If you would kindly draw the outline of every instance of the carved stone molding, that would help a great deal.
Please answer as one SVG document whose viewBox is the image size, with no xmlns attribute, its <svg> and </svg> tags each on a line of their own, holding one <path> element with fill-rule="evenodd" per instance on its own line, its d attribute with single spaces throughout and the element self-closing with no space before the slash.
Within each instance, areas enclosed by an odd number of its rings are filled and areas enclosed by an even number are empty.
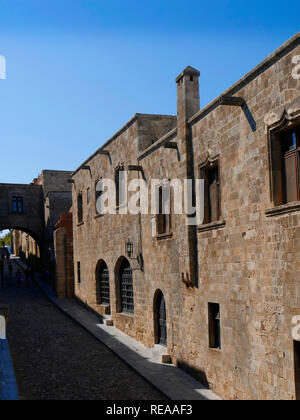
<svg viewBox="0 0 300 420">
<path fill-rule="evenodd" d="M 294 123 L 299 117 L 300 120 L 300 97 L 298 97 L 289 104 L 267 114 L 264 119 L 265 125 L 265 129 L 266 133 L 271 131 L 278 130 L 285 128 Z"/>
</svg>

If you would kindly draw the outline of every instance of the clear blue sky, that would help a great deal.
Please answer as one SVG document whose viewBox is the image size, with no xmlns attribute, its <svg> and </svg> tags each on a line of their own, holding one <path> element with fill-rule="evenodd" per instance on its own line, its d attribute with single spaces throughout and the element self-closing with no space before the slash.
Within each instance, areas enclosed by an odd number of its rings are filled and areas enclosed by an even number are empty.
<svg viewBox="0 0 300 420">
<path fill-rule="evenodd" d="M 148 113 L 176 114 L 176 88 L 174 79 L 185 66 L 191 65 L 201 70 L 201 107 L 206 104 L 245 74 L 299 30 L 300 2 L 291 0 L 287 5 L 277 0 L 186 2 L 175 0 L 0 0 L 0 54 L 7 58 L 7 80 L 0 80 L 0 133 L 1 149 L 0 182 L 29 182 L 43 169 L 62 169 L 73 170 L 137 112 Z"/>
</svg>

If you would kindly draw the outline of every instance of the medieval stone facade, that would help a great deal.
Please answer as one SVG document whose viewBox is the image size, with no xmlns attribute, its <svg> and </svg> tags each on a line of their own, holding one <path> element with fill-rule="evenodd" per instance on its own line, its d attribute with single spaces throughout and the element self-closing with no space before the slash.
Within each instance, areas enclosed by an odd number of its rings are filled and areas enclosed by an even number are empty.
<svg viewBox="0 0 300 420">
<path fill-rule="evenodd" d="M 72 213 L 70 210 L 70 212 L 61 214 L 60 218 L 54 230 L 54 241 L 55 257 L 56 267 L 55 288 L 58 298 L 63 299 L 70 298 L 74 298 L 74 272 L 73 249 L 73 236 Z"/>
<path fill-rule="evenodd" d="M 71 171 L 43 170 L 39 177 L 33 180 L 30 185 L 22 185 L 0 184 L 0 193 L 2 200 L 0 198 L 0 221 L 6 229 L 11 229 L 12 235 L 12 244 L 13 252 L 18 256 L 22 256 L 28 259 L 30 255 L 40 258 L 42 255 L 43 261 L 45 266 L 53 266 L 53 275 L 55 270 L 55 260 L 53 232 L 61 214 L 69 211 L 72 204 L 71 184 L 69 183 Z"/>
<path fill-rule="evenodd" d="M 300 81 L 294 71 L 294 56 L 300 56 L 300 34 L 297 34 L 241 80 L 200 111 L 199 90 L 199 72 L 189 67 L 176 78 L 178 97 L 178 117 L 137 114 L 73 174 L 73 219 L 75 290 L 76 296 L 104 317 L 110 314 L 116 327 L 150 347 L 160 344 L 166 345 L 173 362 L 207 383 L 219 396 L 230 399 L 299 399 L 299 342 L 292 335 L 293 317 L 300 314 L 300 195 L 299 188 L 300 130 Z M 117 179 L 120 169 L 128 172 L 128 181 L 140 177 L 150 183 L 152 179 L 205 179 L 205 204 L 203 224 L 188 227 L 186 214 L 173 214 L 168 218 L 146 214 L 120 214 L 126 206 L 126 198 L 115 214 L 99 215 L 96 209 L 97 192 L 96 185 L 101 178 Z M 164 317 L 166 315 L 166 330 L 164 335 Z"/>
</svg>

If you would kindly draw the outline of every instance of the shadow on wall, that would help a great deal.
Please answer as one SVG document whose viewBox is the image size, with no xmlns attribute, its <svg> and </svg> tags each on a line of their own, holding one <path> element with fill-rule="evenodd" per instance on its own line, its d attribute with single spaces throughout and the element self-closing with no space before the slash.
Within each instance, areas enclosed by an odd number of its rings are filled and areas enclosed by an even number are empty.
<svg viewBox="0 0 300 420">
<path fill-rule="evenodd" d="M 255 120 L 246 102 L 245 102 L 242 107 L 242 109 L 246 117 L 253 132 L 256 132 L 257 128 L 257 125 Z"/>
<path fill-rule="evenodd" d="M 201 384 L 209 389 L 209 383 L 207 379 L 206 373 L 200 369 L 197 368 L 193 366 L 191 366 L 187 363 L 181 360 L 177 360 L 177 367 L 184 371 L 200 382 Z"/>
</svg>

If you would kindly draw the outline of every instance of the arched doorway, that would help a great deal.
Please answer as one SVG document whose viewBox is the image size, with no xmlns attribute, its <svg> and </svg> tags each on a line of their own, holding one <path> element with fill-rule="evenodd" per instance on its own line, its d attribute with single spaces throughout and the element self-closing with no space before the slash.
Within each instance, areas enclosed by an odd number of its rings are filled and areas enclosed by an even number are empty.
<svg viewBox="0 0 300 420">
<path fill-rule="evenodd" d="M 96 272 L 96 286 L 97 304 L 102 305 L 110 306 L 110 287 L 109 272 L 108 268 L 106 264 L 102 259 L 97 265 Z"/>
<path fill-rule="evenodd" d="M 159 344 L 165 346 L 167 346 L 167 327 L 166 310 L 166 306 L 165 299 L 163 293 L 159 290 L 158 290 L 155 295 L 154 300 L 154 322 L 155 340 L 155 344 Z"/>
</svg>

